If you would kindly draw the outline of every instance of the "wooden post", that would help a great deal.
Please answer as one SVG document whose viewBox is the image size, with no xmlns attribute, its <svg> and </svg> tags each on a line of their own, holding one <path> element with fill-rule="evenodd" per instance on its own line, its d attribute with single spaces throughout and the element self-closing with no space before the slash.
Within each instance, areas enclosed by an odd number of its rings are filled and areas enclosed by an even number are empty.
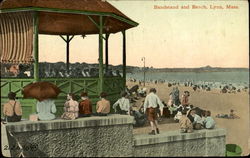
<svg viewBox="0 0 250 158">
<path fill-rule="evenodd" d="M 39 54 L 38 50 L 39 51 L 38 47 L 39 41 L 38 43 L 39 37 L 39 19 L 38 12 L 34 12 L 33 19 L 33 27 L 34 31 L 33 40 L 33 49 L 34 65 L 34 79 L 35 81 L 39 81 L 39 57 L 38 52 Z"/>
<path fill-rule="evenodd" d="M 69 35 L 67 35 L 66 38 L 66 62 L 67 72 L 69 72 L 69 43 L 70 45 Z"/>
<path fill-rule="evenodd" d="M 126 30 L 122 31 L 123 37 L 123 73 L 124 85 L 124 89 L 126 85 L 126 35 L 125 31 Z"/>
<path fill-rule="evenodd" d="M 109 35 L 111 34 L 107 33 L 106 34 L 105 40 L 106 38 L 105 47 L 105 58 L 106 70 L 106 74 L 108 72 L 109 58 L 108 53 L 109 55 L 108 50 L 108 43 Z"/>
<path fill-rule="evenodd" d="M 103 90 L 104 83 L 103 66 L 103 35 L 102 37 L 103 33 L 103 18 L 104 17 L 100 16 L 99 21 L 99 78 L 100 82 L 99 87 L 99 92 L 102 92 Z"/>
</svg>

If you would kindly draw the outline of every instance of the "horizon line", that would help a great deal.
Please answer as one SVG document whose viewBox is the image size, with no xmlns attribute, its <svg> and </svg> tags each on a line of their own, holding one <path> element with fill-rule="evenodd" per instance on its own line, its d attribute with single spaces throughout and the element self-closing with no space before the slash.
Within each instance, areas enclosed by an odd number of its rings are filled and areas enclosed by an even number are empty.
<svg viewBox="0 0 250 158">
<path fill-rule="evenodd" d="M 193 67 L 166 67 L 162 68 L 151 66 L 145 66 L 146 68 L 150 68 L 152 67 L 154 69 L 182 69 L 180 68 L 184 69 L 188 69 L 203 68 L 207 68 L 205 67 L 214 68 L 238 68 L 245 69 L 249 69 L 249 65 L 248 67 L 225 67 L 215 66 L 205 65 L 207 66 Z M 70 62 L 70 64 L 80 63 L 80 64 L 84 63 L 89 64 L 99 64 L 97 63 L 78 62 Z M 125 65 L 128 67 L 136 67 L 143 68 L 142 66 L 132 65 Z M 66 64 L 66 62 L 62 61 L 55 62 L 51 62 L 41 61 L 42 64 L 43 62 L 50 63 L 57 63 L 62 62 Z M 115 66 L 121 66 L 122 64 L 115 65 L 111 64 L 108 65 Z M 103 65 L 105 65 L 104 63 Z"/>
</svg>

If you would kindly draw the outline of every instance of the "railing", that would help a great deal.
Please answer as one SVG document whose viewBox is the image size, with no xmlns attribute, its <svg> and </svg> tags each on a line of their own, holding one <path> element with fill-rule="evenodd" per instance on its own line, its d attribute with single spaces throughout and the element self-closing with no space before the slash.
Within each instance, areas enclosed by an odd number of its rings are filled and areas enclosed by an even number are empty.
<svg viewBox="0 0 250 158">
<path fill-rule="evenodd" d="M 22 98 L 23 96 L 21 92 L 23 88 L 24 87 L 29 84 L 35 81 L 33 80 L 35 79 L 28 79 L 12 78 L 8 78 L 4 79 L 1 79 L 1 98 L 7 98 L 9 92 L 11 92 L 11 91 L 16 93 L 18 98 Z"/>
<path fill-rule="evenodd" d="M 85 78 L 41 78 L 40 81 L 47 81 L 53 83 L 59 87 L 62 91 L 59 95 L 55 102 L 58 110 L 57 115 L 60 115 L 63 111 L 63 106 L 66 99 L 66 95 L 69 93 L 73 93 L 78 96 L 83 92 L 87 92 L 94 106 L 96 102 L 99 98 L 99 87 L 100 82 L 98 77 L 95 78 L 91 77 Z M 11 91 L 17 93 L 17 96 L 22 105 L 23 109 L 24 117 L 27 118 L 31 113 L 35 112 L 35 108 L 36 100 L 32 99 L 23 99 L 23 96 L 21 92 L 24 87 L 29 84 L 36 81 L 33 79 L 7 78 L 4 78 L 6 79 L 1 79 L 1 100 L 2 104 L 6 102 L 8 97 L 8 93 Z M 104 91 L 108 93 L 108 98 L 112 104 L 120 97 L 120 93 L 124 88 L 124 79 L 121 77 L 104 77 Z M 95 109 L 95 107 L 92 108 Z"/>
<path fill-rule="evenodd" d="M 124 79 L 121 77 L 105 77 L 104 80 L 104 91 L 108 93 L 109 95 L 120 94 L 121 91 L 124 90 L 125 86 L 124 88 Z"/>
<path fill-rule="evenodd" d="M 52 82 L 60 88 L 62 92 L 60 93 L 59 98 L 64 97 L 69 93 L 73 93 L 79 95 L 80 95 L 81 92 L 86 91 L 88 92 L 89 96 L 91 96 L 95 97 L 99 95 L 99 78 L 42 78 L 39 80 L 44 81 Z M 23 96 L 21 92 L 24 87 L 29 84 L 35 81 L 33 80 L 35 79 L 29 79 L 11 78 L 7 78 L 5 79 L 1 79 L 1 98 L 7 98 L 8 93 L 11 91 L 17 93 L 17 97 L 22 98 L 22 95 Z M 119 93 L 123 90 L 124 90 L 124 79 L 121 77 L 105 77 L 104 80 L 104 91 L 108 93 L 109 95 L 113 95 Z"/>
<path fill-rule="evenodd" d="M 85 91 L 88 92 L 88 93 L 90 97 L 94 97 L 98 96 L 99 89 L 98 88 L 99 82 L 99 78 L 46 78 L 42 78 L 41 81 L 47 81 L 52 83 L 56 85 L 61 89 L 61 93 L 59 94 L 58 98 L 65 98 L 68 93 L 72 93 L 76 95 L 80 96 L 81 92 Z"/>
</svg>

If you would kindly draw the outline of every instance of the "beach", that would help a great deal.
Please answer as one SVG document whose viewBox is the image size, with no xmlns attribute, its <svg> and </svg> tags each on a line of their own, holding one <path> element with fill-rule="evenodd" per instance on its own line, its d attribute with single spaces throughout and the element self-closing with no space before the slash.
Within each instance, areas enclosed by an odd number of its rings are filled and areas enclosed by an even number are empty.
<svg viewBox="0 0 250 158">
<path fill-rule="evenodd" d="M 217 89 L 211 89 L 211 91 L 205 91 L 201 90 L 195 91 L 190 87 L 178 86 L 180 93 L 180 98 L 185 90 L 190 91 L 189 103 L 194 105 L 196 107 L 202 108 L 202 109 L 211 111 L 211 116 L 215 119 L 216 123 L 216 128 L 223 128 L 227 130 L 226 140 L 226 144 L 236 144 L 240 146 L 243 150 L 242 155 L 247 155 L 250 153 L 249 144 L 249 132 L 250 134 L 249 125 L 249 93 L 243 91 L 235 93 L 222 93 Z M 169 94 L 174 86 L 170 87 L 165 83 L 154 84 L 152 83 L 146 83 L 145 88 L 146 86 L 148 92 L 150 88 L 154 87 L 157 91 L 157 95 L 159 96 L 161 100 L 167 103 L 169 98 Z M 180 125 L 172 119 L 163 118 L 163 121 L 159 122 L 159 127 L 160 131 L 165 132 L 163 131 L 178 130 Z M 235 114 L 241 117 L 238 119 L 234 119 L 216 118 L 215 116 L 222 113 L 225 114 L 229 114 L 230 110 L 231 109 L 235 110 Z M 148 123 L 146 126 L 134 128 L 134 134 L 139 134 L 151 132 L 151 128 Z M 138 84 L 138 82 L 127 82 L 128 88 L 130 88 L 134 85 Z M 136 102 L 137 106 L 141 104 L 143 99 L 141 98 Z"/>
</svg>

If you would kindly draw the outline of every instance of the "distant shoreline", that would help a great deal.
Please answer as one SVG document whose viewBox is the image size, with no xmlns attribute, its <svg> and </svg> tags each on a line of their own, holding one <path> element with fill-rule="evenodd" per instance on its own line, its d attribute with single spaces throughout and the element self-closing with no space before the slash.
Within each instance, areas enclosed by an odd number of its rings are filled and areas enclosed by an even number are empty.
<svg viewBox="0 0 250 158">
<path fill-rule="evenodd" d="M 193 72 L 197 73 L 208 72 L 236 72 L 234 71 L 241 72 L 249 72 L 249 68 L 216 68 L 208 67 L 210 68 L 205 67 L 203 68 L 145 68 L 145 71 L 148 72 Z M 127 72 L 132 72 L 130 73 L 137 72 L 142 72 L 144 71 L 143 68 L 134 68 L 130 67 L 132 68 L 127 67 Z"/>
<path fill-rule="evenodd" d="M 148 72 L 193 72 L 197 73 L 208 72 L 233 72 L 237 71 L 237 72 L 241 71 L 245 72 L 250 70 L 247 68 L 217 68 L 213 69 L 205 70 L 198 68 L 171 68 L 173 69 L 167 68 L 163 68 L 165 69 L 157 69 L 145 70 Z"/>
<path fill-rule="evenodd" d="M 237 72 L 241 71 L 245 72 L 248 71 L 249 73 L 249 68 L 230 68 L 216 67 L 212 67 L 208 65 L 208 66 L 203 67 L 191 68 L 161 68 L 145 67 L 145 71 L 148 72 L 195 72 L 199 73 L 204 72 L 233 72 L 237 71 Z M 131 66 L 127 65 L 126 67 L 126 71 L 127 73 L 131 73 L 144 72 L 144 68 L 143 67 L 135 66 Z M 77 62 L 75 63 L 71 63 L 68 65 L 72 66 L 76 65 L 80 65 L 87 68 L 97 68 L 98 70 L 99 64 L 97 63 L 87 63 L 83 62 L 81 63 Z M 53 63 L 49 62 L 39 62 L 39 64 L 53 64 L 56 68 L 57 66 L 61 67 L 63 65 L 67 66 L 65 62 L 57 62 Z M 109 68 L 109 69 L 116 70 L 121 70 L 123 69 L 123 65 L 122 64 L 118 65 L 111 65 L 110 63 Z M 104 66 L 105 68 L 105 63 Z M 1 64 L 2 66 L 2 63 Z"/>
</svg>

